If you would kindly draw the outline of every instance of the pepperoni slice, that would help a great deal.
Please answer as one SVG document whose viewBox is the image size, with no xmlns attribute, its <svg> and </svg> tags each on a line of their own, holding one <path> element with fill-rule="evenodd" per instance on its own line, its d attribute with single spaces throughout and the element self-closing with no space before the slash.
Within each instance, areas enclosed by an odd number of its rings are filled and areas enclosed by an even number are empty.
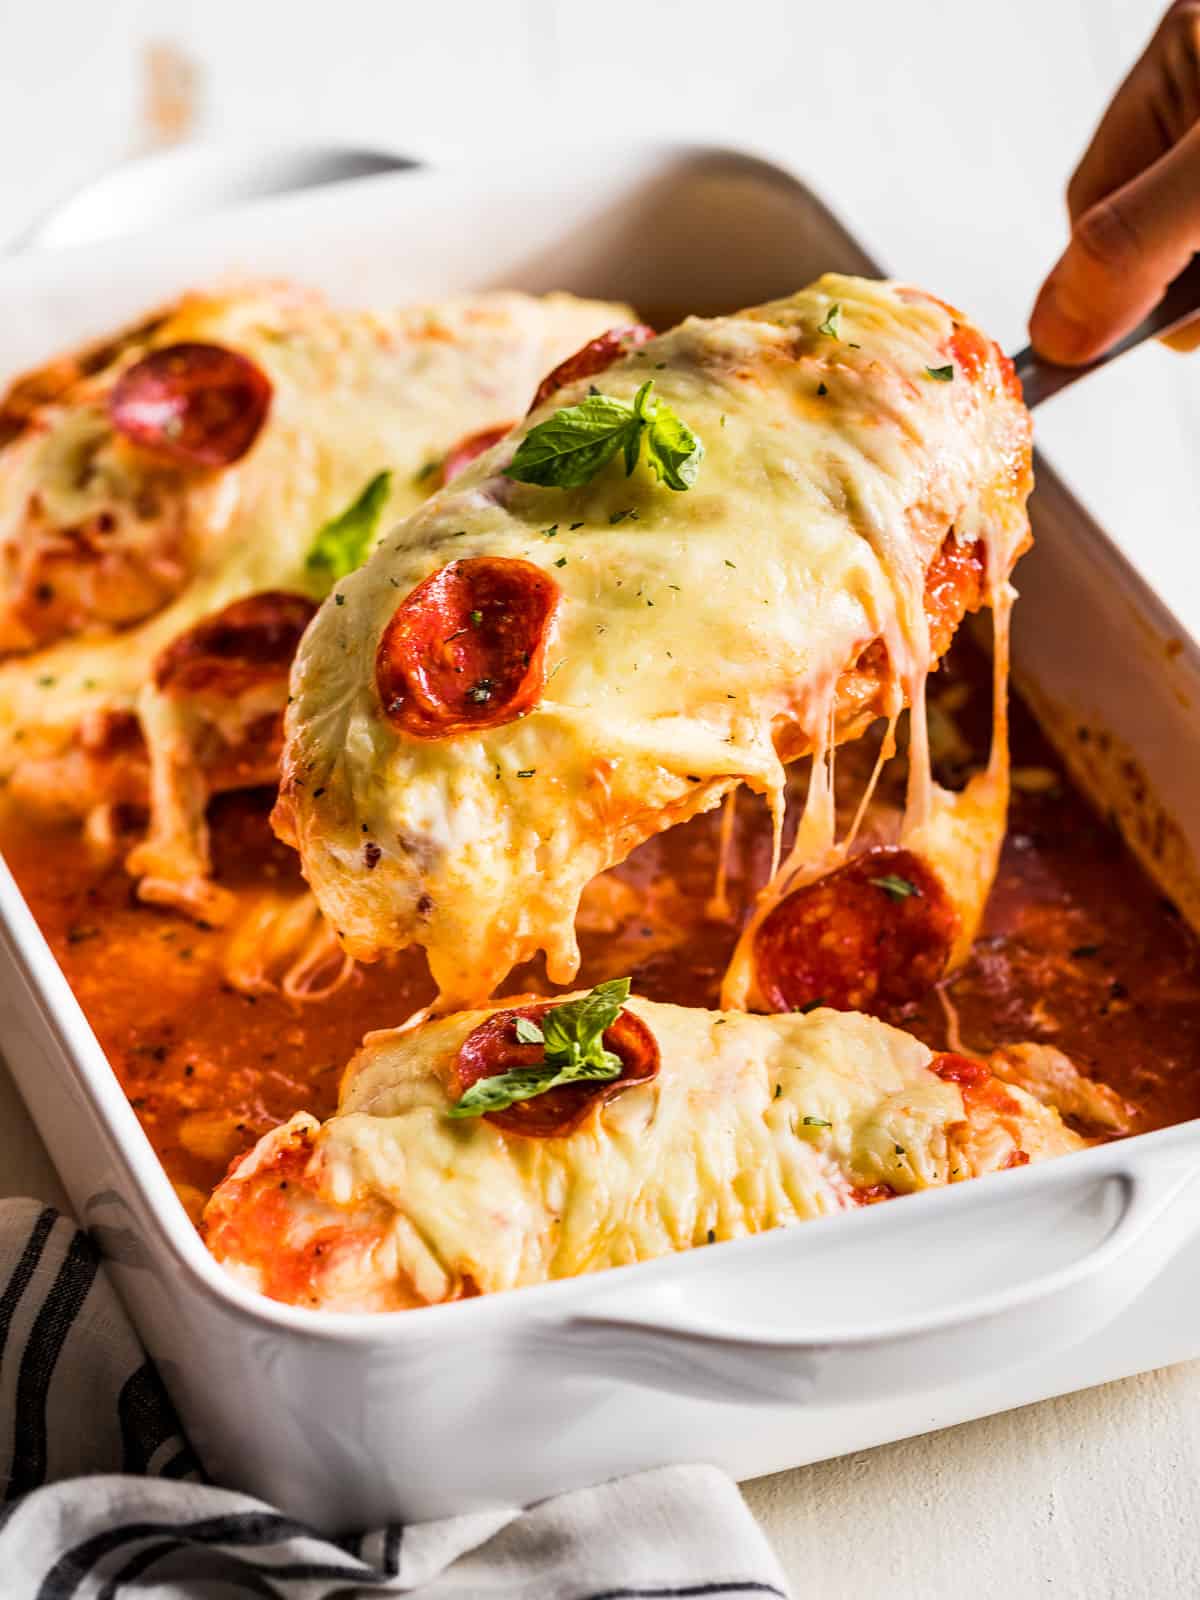
<svg viewBox="0 0 1200 1600">
<path fill-rule="evenodd" d="M 604 371 L 630 350 L 645 344 L 656 336 L 655 330 L 644 323 L 611 328 L 586 344 L 581 349 L 558 365 L 543 379 L 534 396 L 530 411 L 536 410 L 562 388 L 581 379 L 595 376 Z"/>
<path fill-rule="evenodd" d="M 160 690 L 175 696 L 204 691 L 230 697 L 270 680 L 286 677 L 302 636 L 317 607 L 307 597 L 281 591 L 264 591 L 234 602 L 177 636 L 159 655 L 154 666 L 154 682 Z"/>
<path fill-rule="evenodd" d="M 537 1138 L 566 1136 L 579 1126 L 594 1106 L 598 1107 L 629 1087 L 652 1080 L 660 1069 L 660 1054 L 653 1033 L 637 1016 L 625 1009 L 603 1035 L 603 1045 L 622 1060 L 622 1072 L 615 1079 L 563 1085 L 499 1111 L 485 1113 L 485 1119 L 506 1132 Z M 555 1003 L 545 1001 L 494 1014 L 469 1034 L 461 1047 L 455 1066 L 455 1082 L 459 1097 L 478 1080 L 542 1062 L 543 1052 L 539 1044 L 522 1044 L 516 1037 L 516 1021 L 521 1017 L 540 1023 Z"/>
<path fill-rule="evenodd" d="M 400 604 L 383 633 L 376 656 L 377 687 L 388 718 L 405 733 L 418 738 L 434 738 L 503 725 L 527 713 L 537 701 L 545 684 L 545 647 L 562 591 L 538 566 L 515 558 L 477 557 L 452 562 L 423 581 Z"/>
<path fill-rule="evenodd" d="M 446 486 L 458 476 L 480 455 L 488 450 L 511 430 L 513 423 L 506 423 L 483 429 L 466 436 L 453 446 L 444 458 L 441 469 L 441 486 Z"/>
<path fill-rule="evenodd" d="M 944 1081 L 956 1083 L 965 1088 L 978 1087 L 991 1078 L 990 1068 L 983 1062 L 955 1052 L 937 1054 L 929 1064 L 929 1070 Z"/>
<path fill-rule="evenodd" d="M 108 398 L 108 411 L 113 427 L 132 443 L 163 460 L 182 466 L 223 467 L 237 461 L 250 449 L 266 418 L 273 390 L 266 375 L 247 357 L 225 347 L 199 342 L 183 342 L 157 349 L 132 365 L 119 377 Z"/>
<path fill-rule="evenodd" d="M 883 847 L 865 852 L 827 876 L 786 896 L 764 919 L 753 940 L 757 985 L 768 1004 L 782 1012 L 818 1003 L 835 1009 L 884 1014 L 920 997 L 942 976 L 958 927 L 959 917 L 939 877 L 923 859 L 905 848 Z"/>
</svg>

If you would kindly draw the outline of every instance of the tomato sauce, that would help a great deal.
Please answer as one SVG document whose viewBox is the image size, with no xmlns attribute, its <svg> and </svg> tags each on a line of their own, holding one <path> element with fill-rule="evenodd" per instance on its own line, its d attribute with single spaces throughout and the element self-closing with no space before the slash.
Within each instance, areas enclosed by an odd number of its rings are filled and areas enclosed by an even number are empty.
<svg viewBox="0 0 1200 1600">
<path fill-rule="evenodd" d="M 228 932 L 198 928 L 168 911 L 140 904 L 120 863 L 91 864 L 75 830 L 9 816 L 0 827 L 4 853 L 159 1156 L 193 1216 L 232 1158 L 298 1108 L 324 1118 L 335 1106 L 338 1079 L 364 1032 L 400 1023 L 434 995 L 421 952 L 414 950 L 356 970 L 346 985 L 319 1002 L 238 993 L 224 977 Z M 1137 1131 L 1200 1115 L 1200 943 L 1131 857 L 1114 828 L 1074 789 L 1028 711 L 1013 697 L 1014 769 L 1034 779 L 1015 789 L 997 883 L 972 958 L 941 989 L 890 1017 L 941 1051 L 957 1049 L 947 1030 L 952 1007 L 963 1048 L 975 1052 L 1022 1040 L 1050 1042 L 1135 1104 Z M 742 918 L 770 866 L 770 829 L 763 802 L 743 791 L 735 801 L 727 891 L 733 918 L 712 915 L 721 822 L 715 811 L 647 842 L 624 864 L 589 887 L 580 916 L 581 986 L 629 973 L 636 991 L 654 999 L 712 1007 Z M 964 636 L 930 684 L 939 780 L 954 788 L 985 760 L 990 723 L 990 666 Z M 261 791 L 223 797 L 210 810 L 218 881 L 241 895 L 302 890 L 295 854 L 272 838 L 267 821 L 272 796 Z M 853 809 L 875 752 L 871 736 L 837 753 L 838 792 L 845 810 Z M 512 975 L 508 993 L 553 992 L 536 963 Z M 887 768 L 880 799 L 895 802 L 903 789 L 903 759 Z M 793 792 L 803 792 L 804 763 L 792 775 Z"/>
<path fill-rule="evenodd" d="M 327 1001 L 300 1004 L 278 995 L 242 995 L 226 981 L 223 958 L 230 934 L 196 926 L 171 911 L 139 903 L 120 862 L 92 866 L 73 826 L 52 826 L 9 815 L 0 833 L 5 856 L 165 1168 L 194 1215 L 233 1157 L 299 1108 L 326 1117 L 335 1107 L 339 1075 L 366 1030 L 392 1025 L 432 998 L 434 991 L 420 951 L 406 952 L 372 968 L 362 968 Z M 267 822 L 272 794 L 258 791 L 222 797 L 209 809 L 217 880 L 238 894 L 303 888 L 293 851 L 274 840 Z"/>
</svg>

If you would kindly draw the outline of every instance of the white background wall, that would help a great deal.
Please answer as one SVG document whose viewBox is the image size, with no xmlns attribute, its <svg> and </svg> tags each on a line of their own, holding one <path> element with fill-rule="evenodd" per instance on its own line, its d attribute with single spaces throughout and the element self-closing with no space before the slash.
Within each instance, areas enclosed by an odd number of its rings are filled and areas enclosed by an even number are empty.
<svg viewBox="0 0 1200 1600">
<path fill-rule="evenodd" d="M 450 0 L 415 6 L 407 0 L 196 0 L 0 0 L 0 245 L 87 177 L 146 146 L 145 52 L 165 43 L 197 67 L 197 133 L 224 137 L 335 136 L 444 157 L 466 155 L 490 138 L 534 140 L 528 165 L 536 182 L 536 142 L 588 128 L 748 142 L 797 164 L 891 267 L 964 304 L 1013 346 L 1023 340 L 1025 314 L 1042 273 L 1058 252 L 1064 235 L 1063 185 L 1105 100 L 1151 31 L 1161 0 L 846 0 L 840 7 L 797 0 Z M 1158 581 L 1179 583 L 1200 499 L 1192 442 L 1200 437 L 1200 366 L 1155 350 L 1057 403 L 1041 424 L 1042 440 L 1090 504 Z M 1200 596 L 1195 566 L 1182 572 Z"/>
<path fill-rule="evenodd" d="M 1151 31 L 1159 0 L 844 1 L 840 6 L 792 0 L 442 0 L 418 6 L 399 0 L 201 0 L 0 0 L 0 247 L 86 178 L 156 142 L 146 115 L 146 49 L 165 44 L 195 68 L 198 135 L 253 139 L 332 136 L 447 159 L 468 156 L 483 141 L 529 139 L 529 181 L 536 183 L 537 147 L 562 133 L 657 133 L 750 144 L 796 165 L 891 267 L 968 307 L 1013 348 L 1024 341 L 1025 311 L 1064 238 L 1063 185 L 1105 100 Z M 876 1596 L 1186 1596 L 1200 1593 L 1195 1521 L 1200 1498 L 1200 1371 L 1187 1367 L 770 1480 L 748 1491 L 791 1570 L 798 1596 L 871 1600 Z M 1040 438 L 1094 512 L 1193 623 L 1200 623 L 1199 364 L 1157 349 L 1138 353 L 1039 417 Z"/>
</svg>

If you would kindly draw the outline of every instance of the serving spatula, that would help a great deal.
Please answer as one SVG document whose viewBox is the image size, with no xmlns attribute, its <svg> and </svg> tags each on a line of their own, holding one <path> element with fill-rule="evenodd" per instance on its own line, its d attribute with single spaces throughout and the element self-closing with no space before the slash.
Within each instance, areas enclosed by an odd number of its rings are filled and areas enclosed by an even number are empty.
<svg viewBox="0 0 1200 1600">
<path fill-rule="evenodd" d="M 1032 346 L 1028 346 L 1013 356 L 1016 372 L 1022 383 L 1026 405 L 1031 408 L 1109 363 L 1144 341 L 1168 334 L 1200 312 L 1200 256 L 1196 256 L 1185 270 L 1172 282 L 1162 300 L 1144 320 L 1110 348 L 1090 362 L 1079 366 L 1062 366 L 1048 361 L 1036 354 Z"/>
</svg>

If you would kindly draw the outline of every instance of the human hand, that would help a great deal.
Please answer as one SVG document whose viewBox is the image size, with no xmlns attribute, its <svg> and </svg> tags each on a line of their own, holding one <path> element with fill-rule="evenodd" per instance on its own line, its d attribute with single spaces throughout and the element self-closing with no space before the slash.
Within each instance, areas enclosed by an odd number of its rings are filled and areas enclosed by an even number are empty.
<svg viewBox="0 0 1200 1600">
<path fill-rule="evenodd" d="M 1071 241 L 1041 289 L 1030 320 L 1030 338 L 1037 352 L 1053 362 L 1075 366 L 1093 359 L 1145 317 L 1200 248 L 1200 0 L 1174 0 L 1145 51 L 1115 95 L 1068 186 L 1067 198 L 1072 227 Z M 1200 317 L 1165 339 L 1175 349 L 1190 350 L 1200 344 Z"/>
</svg>

